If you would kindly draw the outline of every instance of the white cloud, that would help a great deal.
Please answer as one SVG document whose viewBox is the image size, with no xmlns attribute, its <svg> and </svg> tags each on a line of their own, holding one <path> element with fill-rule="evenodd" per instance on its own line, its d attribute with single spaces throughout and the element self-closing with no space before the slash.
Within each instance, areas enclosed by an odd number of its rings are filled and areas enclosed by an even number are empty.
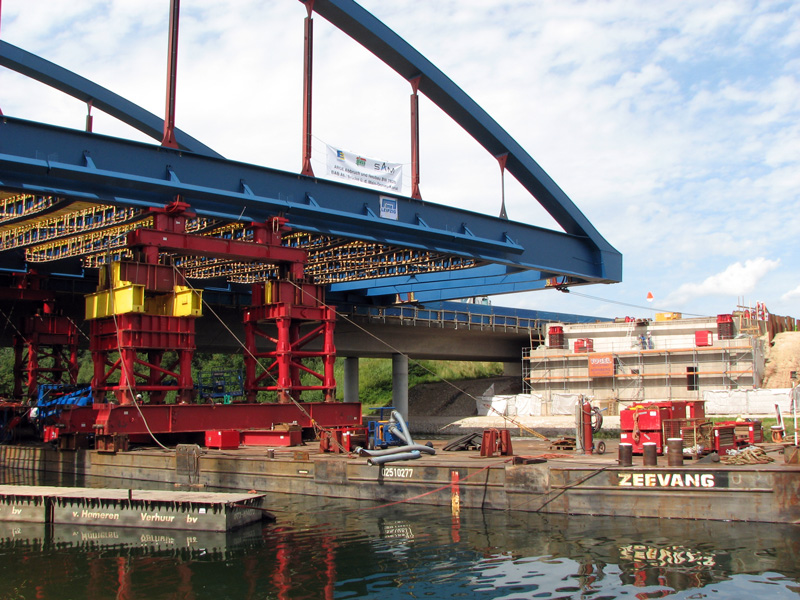
<svg viewBox="0 0 800 600">
<path fill-rule="evenodd" d="M 797 277 L 800 188 L 800 3 L 775 3 L 762 0 L 635 3 L 625 0 L 436 0 L 361 0 L 360 4 L 393 29 L 469 94 L 551 175 L 624 258 L 623 285 L 582 289 L 588 294 L 638 305 L 647 292 L 693 304 L 694 311 L 710 314 L 732 310 L 713 290 L 734 290 L 732 267 L 740 265 L 739 289 L 721 295 L 760 293 L 759 300 L 793 314 L 780 283 Z M 252 0 L 195 0 L 183 3 L 178 82 L 178 126 L 229 158 L 296 172 L 300 169 L 303 4 Z M 68 3 L 45 0 L 3 0 L 3 39 L 70 68 L 158 114 L 163 114 L 168 3 L 161 0 L 74 0 Z M 314 106 L 314 169 L 322 174 L 325 142 L 395 162 L 410 163 L 408 100 L 410 85 L 317 15 L 315 19 Z M 497 215 L 500 199 L 498 163 L 427 99 L 421 99 L 422 191 L 424 200 Z M 4 114 L 81 128 L 85 105 L 0 68 L 0 106 Z M 520 185 L 506 177 L 506 206 L 512 219 L 552 228 L 554 223 Z M 578 306 L 576 298 L 537 292 L 523 301 L 532 307 Z M 130 130 L 95 110 L 95 132 L 131 136 Z M 614 303 L 597 309 L 613 317 Z M 591 301 L 574 309 L 591 313 Z M 761 283 L 748 289 L 748 276 Z"/>
<path fill-rule="evenodd" d="M 708 277 L 699 283 L 684 283 L 666 297 L 664 303 L 669 304 L 684 305 L 699 298 L 710 296 L 723 296 L 734 297 L 745 296 L 755 291 L 760 280 L 768 273 L 778 268 L 780 264 L 780 260 L 769 260 L 759 256 L 759 258 L 731 264 L 723 271 Z"/>
<path fill-rule="evenodd" d="M 800 299 L 800 284 L 795 288 L 787 292 L 781 296 L 781 301 L 787 302 L 791 301 L 795 301 Z"/>
</svg>

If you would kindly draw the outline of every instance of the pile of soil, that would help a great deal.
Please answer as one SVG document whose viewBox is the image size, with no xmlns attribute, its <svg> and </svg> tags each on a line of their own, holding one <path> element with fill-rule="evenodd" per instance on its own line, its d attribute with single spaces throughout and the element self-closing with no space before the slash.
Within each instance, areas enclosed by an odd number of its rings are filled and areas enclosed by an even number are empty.
<svg viewBox="0 0 800 600">
<path fill-rule="evenodd" d="M 790 388 L 794 385 L 791 376 L 791 372 L 796 372 L 800 378 L 800 332 L 784 332 L 776 335 L 773 339 L 771 347 L 767 350 L 765 372 L 761 387 L 767 389 L 783 389 Z"/>
<path fill-rule="evenodd" d="M 485 395 L 509 395 L 522 393 L 522 384 L 521 377 L 495 377 L 487 378 L 449 382 L 419 384 L 409 390 L 409 416 L 433 416 L 466 417 L 477 415 L 476 398 Z"/>
</svg>

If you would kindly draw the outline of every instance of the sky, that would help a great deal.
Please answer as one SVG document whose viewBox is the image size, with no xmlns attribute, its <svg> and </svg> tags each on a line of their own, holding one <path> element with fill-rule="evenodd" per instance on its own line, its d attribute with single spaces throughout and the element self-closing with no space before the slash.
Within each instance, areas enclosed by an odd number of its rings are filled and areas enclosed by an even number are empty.
<svg viewBox="0 0 800 600">
<path fill-rule="evenodd" d="M 764 303 L 773 314 L 800 317 L 800 3 L 792 1 L 576 0 L 363 0 L 359 3 L 411 44 L 476 101 L 544 168 L 623 258 L 623 283 L 580 287 L 567 294 L 550 290 L 491 297 L 492 304 L 609 317 L 647 317 L 665 311 L 701 316 L 732 312 L 738 304 Z M 303 20 L 306 7 L 296 0 L 182 0 L 176 125 L 228 158 L 293 172 L 301 169 Z M 0 38 L 92 80 L 164 117 L 169 0 L 1 0 Z M 404 165 L 404 191 L 410 193 L 409 83 L 319 16 L 315 16 L 313 142 L 312 165 L 317 176 L 324 174 L 326 144 Z M 423 200 L 493 215 L 499 214 L 502 192 L 498 162 L 424 96 L 420 99 L 421 187 Z M 0 67 L 0 109 L 6 115 L 83 129 L 87 105 Z M 506 210 L 511 220 L 560 229 L 532 196 L 507 175 L 505 182 Z M 146 141 L 152 140 L 94 109 L 94 132 Z"/>
</svg>

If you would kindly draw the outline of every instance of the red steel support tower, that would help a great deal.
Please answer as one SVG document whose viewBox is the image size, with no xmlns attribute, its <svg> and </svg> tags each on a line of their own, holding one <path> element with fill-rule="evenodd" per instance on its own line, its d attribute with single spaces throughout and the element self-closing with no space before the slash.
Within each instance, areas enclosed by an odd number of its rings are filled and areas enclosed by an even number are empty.
<svg viewBox="0 0 800 600">
<path fill-rule="evenodd" d="M 93 394 L 96 402 L 104 402 L 108 393 L 114 393 L 119 404 L 130 404 L 137 394 L 146 393 L 150 402 L 162 404 L 168 392 L 175 391 L 179 402 L 186 403 L 192 399 L 193 383 L 191 372 L 191 363 L 195 347 L 195 335 L 194 318 L 127 313 L 108 318 L 95 319 L 91 320 L 91 348 L 94 365 L 94 376 L 92 382 Z M 164 364 L 164 355 L 168 350 L 178 355 L 174 362 L 168 365 Z M 111 383 L 108 378 L 118 370 L 119 377 L 118 383 Z M 119 357 L 115 360 L 110 359 L 115 353 Z"/>
<path fill-rule="evenodd" d="M 187 204 L 177 201 L 164 209 L 153 211 L 153 229 L 137 229 L 128 234 L 128 244 L 139 262 L 116 263 L 113 271 L 102 277 L 99 293 L 87 297 L 87 317 L 91 319 L 91 345 L 95 367 L 93 386 L 96 400 L 103 402 L 107 393 L 113 392 L 121 404 L 130 403 L 137 393 L 147 393 L 151 402 L 162 403 L 168 391 L 176 391 L 180 402 L 189 402 L 193 387 L 190 371 L 195 344 L 194 318 L 200 315 L 199 293 L 188 287 L 182 273 L 170 266 L 159 264 L 159 252 L 277 265 L 280 279 L 253 284 L 253 305 L 245 310 L 245 389 L 247 401 L 254 402 L 259 391 L 277 392 L 279 401 L 285 403 L 298 400 L 302 391 L 320 390 L 328 403 L 336 398 L 334 373 L 335 349 L 333 338 L 335 311 L 324 304 L 324 287 L 305 282 L 303 270 L 308 257 L 305 250 L 283 246 L 281 237 L 288 229 L 285 218 L 274 217 L 266 223 L 251 223 L 252 242 L 187 234 L 185 230 L 186 219 L 192 217 Z M 189 310 L 178 311 L 177 292 L 189 297 Z M 304 364 L 305 359 L 322 359 L 322 373 Z M 177 354 L 176 364 L 164 365 L 164 355 L 168 350 Z M 319 381 L 310 384 L 301 382 L 301 373 L 308 373 Z M 119 383 L 110 383 L 111 375 L 119 371 Z"/>
<path fill-rule="evenodd" d="M 20 400 L 35 401 L 38 396 L 38 387 L 40 383 L 49 383 L 76 384 L 79 366 L 77 357 L 78 347 L 78 329 L 75 323 L 68 318 L 55 312 L 55 299 L 47 292 L 41 289 L 41 277 L 35 273 L 29 272 L 17 276 L 12 287 L 3 293 L 3 298 L 26 302 L 42 302 L 41 308 L 35 310 L 34 314 L 23 317 L 16 333 L 13 337 L 14 357 L 14 398 Z"/>
<path fill-rule="evenodd" d="M 133 252 L 133 260 L 112 263 L 101 272 L 99 291 L 86 297 L 86 314 L 91 323 L 91 346 L 95 367 L 92 385 L 95 405 L 62 411 L 60 418 L 62 437 L 76 441 L 78 435 L 94 435 L 98 449 L 125 448 L 128 440 L 141 443 L 154 434 L 176 436 L 226 429 L 244 431 L 293 422 L 304 428 L 361 426 L 361 408 L 359 403 L 333 403 L 335 395 L 333 334 L 335 311 L 324 304 L 323 287 L 306 282 L 303 276 L 308 254 L 302 249 L 282 245 L 282 236 L 288 229 L 285 218 L 277 217 L 248 226 L 249 241 L 191 234 L 185 231 L 186 220 L 193 216 L 180 198 L 163 209 L 152 209 L 153 227 L 129 231 L 126 244 Z M 280 276 L 254 285 L 253 305 L 245 310 L 246 402 L 223 405 L 190 402 L 193 392 L 191 365 L 195 344 L 195 318 L 201 314 L 200 292 L 191 288 L 179 268 L 164 263 L 164 257 L 177 255 L 218 259 L 235 266 L 250 263 L 275 267 Z M 296 403 L 302 391 L 321 390 L 325 402 Z M 255 403 L 260 391 L 277 392 L 279 403 Z M 322 362 L 321 373 L 303 362 L 312 358 Z M 178 397 L 175 405 L 165 402 L 170 391 Z M 311 383 L 301 381 L 302 374 L 311 374 Z M 136 403 L 139 393 L 150 402 Z M 167 354 L 177 357 L 168 365 Z M 136 402 L 135 411 L 128 405 Z"/>
<path fill-rule="evenodd" d="M 144 243 L 135 235 L 143 230 L 138 230 L 129 235 L 128 244 L 140 262 L 120 262 L 105 266 L 97 293 L 87 296 L 86 316 L 90 321 L 90 345 L 94 366 L 92 385 L 95 402 L 102 403 L 111 392 L 119 404 L 131 404 L 136 396 L 145 394 L 148 401 L 159 404 L 164 402 L 168 392 L 174 392 L 179 403 L 190 402 L 193 391 L 191 364 L 195 346 L 195 317 L 200 315 L 200 294 L 185 286 L 183 275 L 171 266 L 159 264 L 159 246 L 151 240 Z M 158 241 L 168 245 L 176 237 L 184 237 L 186 219 L 191 216 L 185 203 L 177 201 L 164 209 L 153 210 L 154 229 L 148 231 L 159 236 Z M 164 359 L 168 351 L 177 357 L 168 364 Z M 112 381 L 112 375 L 118 373 L 118 381 Z"/>
<path fill-rule="evenodd" d="M 254 401 L 259 391 L 277 391 L 279 402 L 286 403 L 292 399 L 299 400 L 302 391 L 321 390 L 327 403 L 335 400 L 335 381 L 333 373 L 335 354 L 333 336 L 336 311 L 324 304 L 324 287 L 316 285 L 285 280 L 277 280 L 253 285 L 253 295 L 254 304 L 245 310 L 244 318 L 245 330 L 245 388 L 248 401 Z M 303 364 L 303 359 L 320 358 L 322 362 L 322 374 Z M 317 379 L 318 383 L 302 385 L 300 376 L 303 371 Z M 310 343 L 321 338 L 321 343 L 316 350 L 310 348 Z M 259 341 L 266 342 L 267 349 L 259 349 Z M 263 370 L 258 375 L 257 368 L 260 364 Z"/>
</svg>

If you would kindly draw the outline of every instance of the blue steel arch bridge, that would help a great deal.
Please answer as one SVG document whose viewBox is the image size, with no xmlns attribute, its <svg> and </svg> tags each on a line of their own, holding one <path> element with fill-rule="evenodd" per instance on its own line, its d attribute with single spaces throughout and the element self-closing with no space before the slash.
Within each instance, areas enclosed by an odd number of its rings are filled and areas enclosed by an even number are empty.
<svg viewBox="0 0 800 600">
<path fill-rule="evenodd" d="M 331 401 L 334 305 L 389 307 L 405 300 L 422 305 L 461 298 L 621 281 L 622 257 L 523 148 L 447 76 L 379 20 L 351 0 L 300 0 L 306 7 L 302 162 L 296 174 L 229 160 L 174 125 L 179 2 L 172 0 L 167 61 L 167 103 L 163 119 L 79 75 L 0 39 L 0 65 L 52 87 L 114 117 L 154 139 L 152 144 L 93 134 L 89 116 L 85 132 L 4 116 L 0 117 L 0 275 L 4 285 L 0 301 L 10 324 L 13 310 L 19 319 L 13 323 L 20 397 L 29 396 L 43 376 L 61 382 L 73 377 L 77 313 L 88 319 L 95 371 L 92 383 L 96 404 L 131 403 L 144 390 L 158 405 L 170 391 L 189 403 L 191 379 L 185 372 L 195 346 L 216 341 L 196 334 L 193 323 L 206 307 L 244 307 L 248 400 L 253 402 L 260 391 L 274 391 L 282 404 L 296 403 L 302 391 L 320 388 Z M 327 20 L 375 55 L 411 85 L 412 192 L 410 197 L 316 177 L 311 168 L 313 25 L 315 15 Z M 418 94 L 425 95 L 482 146 L 552 216 L 561 232 L 510 220 L 503 209 L 497 217 L 437 204 L 419 192 Z M 304 358 L 323 358 L 318 386 L 299 384 Z M 113 418 L 103 413 L 104 432 L 114 433 Z M 166 351 L 178 351 L 177 365 L 163 362 Z"/>
</svg>

